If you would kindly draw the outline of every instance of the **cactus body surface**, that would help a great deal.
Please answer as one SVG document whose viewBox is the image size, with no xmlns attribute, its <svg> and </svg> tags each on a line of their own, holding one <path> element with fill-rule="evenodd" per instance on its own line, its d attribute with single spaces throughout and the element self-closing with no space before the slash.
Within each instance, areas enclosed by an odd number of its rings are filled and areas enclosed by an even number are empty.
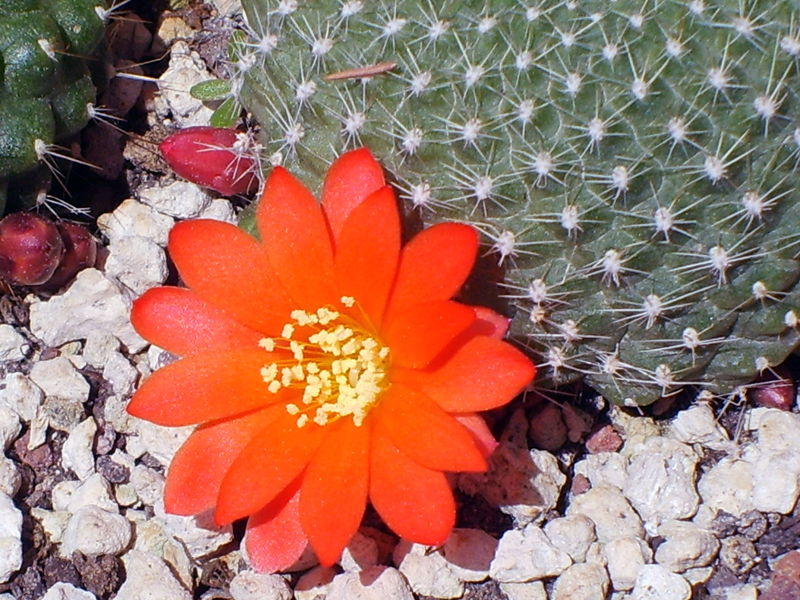
<svg viewBox="0 0 800 600">
<path fill-rule="evenodd" d="M 342 1 L 242 0 L 251 39 L 238 45 L 233 88 L 261 125 L 264 156 L 319 184 L 328 164 L 346 149 L 367 144 L 386 168 L 407 203 L 429 222 L 453 220 L 474 224 L 505 269 L 513 339 L 539 357 L 540 381 L 555 386 L 582 378 L 612 402 L 644 406 L 688 383 L 724 395 L 784 360 L 800 342 L 800 215 L 798 163 L 800 152 L 800 6 L 791 1 L 685 0 L 594 0 Z"/>
</svg>

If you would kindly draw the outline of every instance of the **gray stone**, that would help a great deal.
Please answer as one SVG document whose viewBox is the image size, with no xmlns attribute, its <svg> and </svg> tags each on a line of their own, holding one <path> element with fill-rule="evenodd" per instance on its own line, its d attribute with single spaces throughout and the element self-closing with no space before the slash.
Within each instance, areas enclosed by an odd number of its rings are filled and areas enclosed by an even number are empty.
<svg viewBox="0 0 800 600">
<path fill-rule="evenodd" d="M 61 549 L 61 554 L 66 557 L 70 557 L 74 551 L 79 551 L 86 555 L 95 556 L 105 554 L 120 554 L 126 549 L 131 540 L 131 524 L 125 517 L 102 509 L 96 506 L 84 506 L 76 511 L 69 520 L 63 538 Z"/>
<path fill-rule="evenodd" d="M 130 300 L 124 296 L 117 286 L 96 269 L 85 269 L 77 275 L 74 283 L 63 293 L 52 297 L 47 301 L 35 301 L 30 306 L 30 325 L 32 333 L 48 346 L 57 347 L 71 341 L 83 339 L 92 331 L 105 331 L 115 336 L 133 353 L 139 352 L 146 346 L 146 342 L 135 332 L 129 320 Z"/>
<path fill-rule="evenodd" d="M 74 430 L 84 418 L 85 416 L 83 403 L 55 396 L 48 396 L 45 400 L 40 415 L 46 420 L 46 424 L 55 429 L 68 433 Z"/>
<path fill-rule="evenodd" d="M 708 566 L 716 556 L 720 546 L 719 541 L 712 533 L 690 522 L 678 521 L 666 521 L 659 526 L 658 534 L 666 540 L 658 547 L 655 557 L 656 562 L 675 572 L 679 573 L 689 569 Z"/>
<path fill-rule="evenodd" d="M 243 571 L 236 575 L 231 582 L 229 590 L 233 600 L 290 600 L 292 596 L 292 591 L 286 580 L 278 575 L 264 574 L 251 571 Z"/>
<path fill-rule="evenodd" d="M 129 396 L 134 390 L 135 385 L 139 375 L 138 371 L 120 352 L 111 352 L 107 358 L 103 368 L 103 377 L 110 383 L 115 394 L 124 397 Z"/>
<path fill-rule="evenodd" d="M 584 563 L 572 565 L 557 578 L 553 587 L 552 600 L 606 600 L 609 588 L 609 577 L 605 569 L 601 565 Z"/>
<path fill-rule="evenodd" d="M 93 331 L 88 333 L 83 347 L 82 356 L 87 363 L 96 368 L 101 369 L 103 368 L 111 354 L 118 351 L 120 346 L 119 340 L 107 331 Z"/>
<path fill-rule="evenodd" d="M 634 537 L 641 538 L 644 534 L 641 519 L 618 489 L 611 486 L 599 486 L 591 489 L 581 495 L 574 497 L 567 509 L 567 516 L 579 514 L 583 514 L 593 521 L 595 525 L 595 531 L 598 539 L 602 544 L 621 537 Z"/>
<path fill-rule="evenodd" d="M 590 545 L 596 541 L 595 526 L 592 520 L 581 513 L 554 519 L 545 525 L 544 532 L 555 547 L 567 552 L 575 562 L 583 562 Z"/>
<path fill-rule="evenodd" d="M 138 295 L 151 288 L 163 284 L 169 274 L 166 255 L 162 247 L 153 240 L 140 236 L 126 236 L 116 240 L 108 245 L 109 256 L 106 261 L 104 270 L 106 275 L 115 279 Z"/>
<path fill-rule="evenodd" d="M 522 530 L 514 530 L 506 531 L 500 539 L 495 557 L 490 566 L 490 576 L 498 582 L 513 582 L 520 583 L 558 576 L 572 564 L 572 560 L 566 552 L 555 547 L 546 536 L 543 530 L 534 524 L 530 524 Z"/>
<path fill-rule="evenodd" d="M 11 325 L 5 324 L 0 324 L 0 362 L 19 361 L 25 358 L 30 350 L 30 345 L 26 338 L 19 333 Z"/>
<path fill-rule="evenodd" d="M 412 590 L 400 572 L 394 568 L 382 566 L 376 566 L 360 572 L 348 572 L 335 576 L 329 588 L 326 600 L 414 600 Z"/>
<path fill-rule="evenodd" d="M 647 440 L 632 458 L 628 468 L 628 478 L 623 489 L 624 494 L 645 522 L 657 524 L 664 520 L 690 518 L 696 511 L 700 500 L 695 488 L 696 466 L 699 458 L 689 446 L 665 437 L 655 437 Z"/>
</svg>

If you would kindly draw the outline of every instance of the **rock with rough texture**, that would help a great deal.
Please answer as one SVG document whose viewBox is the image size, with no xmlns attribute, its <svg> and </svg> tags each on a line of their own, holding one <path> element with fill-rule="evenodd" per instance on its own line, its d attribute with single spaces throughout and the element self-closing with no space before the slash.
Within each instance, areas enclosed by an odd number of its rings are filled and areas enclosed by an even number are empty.
<svg viewBox="0 0 800 600">
<path fill-rule="evenodd" d="M 82 351 L 82 356 L 87 363 L 95 368 L 102 369 L 112 354 L 118 351 L 120 346 L 119 340 L 107 331 L 93 331 L 88 333 Z"/>
<path fill-rule="evenodd" d="M 500 590 L 507 596 L 509 600 L 548 600 L 546 589 L 541 581 L 535 581 L 523 583 L 500 583 Z"/>
<path fill-rule="evenodd" d="M 139 376 L 139 371 L 118 351 L 109 353 L 103 366 L 103 377 L 110 383 L 115 394 L 125 397 L 130 395 L 134 390 L 135 384 Z"/>
<path fill-rule="evenodd" d="M 635 512 L 619 489 L 609 486 L 601 486 L 593 488 L 582 495 L 574 497 L 567 509 L 567 516 L 579 514 L 583 514 L 594 522 L 596 534 L 602 544 L 621 537 L 633 537 L 642 538 L 644 533 L 639 515 Z"/>
<path fill-rule="evenodd" d="M 85 506 L 95 506 L 113 513 L 118 512 L 118 507 L 112 498 L 110 484 L 100 473 L 94 473 L 76 487 L 69 486 L 64 484 L 78 483 L 73 481 L 63 482 L 56 485 L 53 492 L 53 502 L 54 508 L 68 511 L 73 514 Z"/>
<path fill-rule="evenodd" d="M 19 570 L 22 565 L 22 514 L 15 506 L 10 496 L 0 493 L 0 583 L 4 583 L 10 580 L 14 573 Z"/>
<path fill-rule="evenodd" d="M 13 498 L 19 490 L 21 483 L 21 476 L 14 461 L 4 456 L 0 452 L 0 493 L 5 494 Z"/>
<path fill-rule="evenodd" d="M 718 539 L 709 531 L 701 528 L 692 522 L 680 521 L 668 521 L 661 524 L 658 529 L 658 534 L 666 540 L 658 546 L 655 556 L 656 562 L 677 573 L 690 569 L 709 565 L 716 556 L 720 546 Z"/>
<path fill-rule="evenodd" d="M 376 566 L 360 572 L 348 572 L 335 576 L 329 587 L 326 600 L 389 600 L 414 600 L 412 590 L 400 572 L 394 568 L 382 566 Z"/>
<path fill-rule="evenodd" d="M 459 478 L 459 487 L 468 494 L 473 495 L 480 493 L 488 502 L 513 518 L 517 526 L 524 526 L 539 519 L 543 514 L 555 507 L 566 479 L 553 455 L 545 451 L 527 449 L 527 437 L 528 423 L 524 413 L 521 409 L 512 416 L 500 441 L 500 445 L 489 458 L 489 470 L 485 473 L 464 473 Z"/>
<path fill-rule="evenodd" d="M 166 255 L 162 247 L 154 241 L 144 237 L 132 235 L 116 239 L 108 246 L 109 254 L 105 264 L 105 273 L 131 290 L 138 296 L 150 288 L 158 286 L 164 283 L 169 273 Z"/>
<path fill-rule="evenodd" d="M 97 221 L 99 229 L 108 239 L 109 243 L 113 243 L 125 237 L 132 236 L 140 236 L 150 240 L 163 247 L 167 244 L 169 232 L 174 224 L 174 220 L 133 199 L 125 199 L 112 213 L 106 213 L 98 217 Z"/>
<path fill-rule="evenodd" d="M 628 467 L 628 475 L 623 492 L 645 522 L 656 524 L 664 520 L 690 518 L 696 511 L 700 500 L 695 488 L 696 466 L 699 458 L 689 446 L 665 437 L 655 437 L 647 439 L 632 459 Z"/>
<path fill-rule="evenodd" d="M 47 397 L 55 397 L 81 404 L 89 399 L 90 385 L 82 375 L 77 371 L 72 363 L 66 357 L 57 357 L 49 360 L 35 362 L 29 374 L 30 378 L 38 387 L 42 389 Z"/>
<path fill-rule="evenodd" d="M 567 442 L 567 427 L 564 421 L 560 407 L 554 403 L 546 402 L 540 407 L 538 407 L 530 422 L 530 435 L 533 443 L 537 448 L 553 452 L 557 450 Z"/>
<path fill-rule="evenodd" d="M 330 585 L 337 573 L 335 569 L 318 565 L 300 577 L 295 587 L 294 592 L 296 600 L 324 600 L 328 592 Z"/>
<path fill-rule="evenodd" d="M 360 571 L 377 565 L 379 552 L 377 542 L 372 538 L 357 531 L 343 552 L 339 564 L 346 571 Z"/>
<path fill-rule="evenodd" d="M 18 413 L 2 400 L 2 395 L 4 390 L 0 390 L 0 452 L 6 451 L 18 437 L 22 430 L 22 426 L 20 422 Z"/>
<path fill-rule="evenodd" d="M 412 543 L 402 539 L 395 549 L 393 555 L 393 559 L 399 570 L 405 577 L 414 592 L 419 595 L 445 599 L 460 598 L 464 592 L 464 584 L 449 567 L 448 563 L 441 552 L 428 546 Z"/>
<path fill-rule="evenodd" d="M 686 444 L 699 444 L 712 449 L 723 449 L 730 444 L 729 436 L 717 421 L 710 405 L 704 402 L 700 402 L 678 413 L 671 423 L 671 435 L 677 440 Z"/>
<path fill-rule="evenodd" d="M 167 565 L 164 561 L 150 554 L 135 550 L 130 550 L 123 559 L 126 569 L 126 579 L 113 600 L 192 600 L 192 596 L 176 579 Z"/>
<path fill-rule="evenodd" d="M 139 498 L 147 505 L 156 506 L 163 497 L 163 493 L 165 482 L 165 477 L 161 473 L 142 464 L 137 464 L 131 472 L 130 481 L 134 487 Z"/>
<path fill-rule="evenodd" d="M 229 592 L 234 600 L 290 600 L 292 596 L 292 591 L 286 580 L 278 575 L 263 574 L 250 571 L 243 571 L 236 575 L 230 583 Z"/>
<path fill-rule="evenodd" d="M 209 512 L 194 516 L 179 516 L 165 513 L 162 498 L 158 497 L 154 505 L 156 517 L 162 523 L 164 531 L 170 536 L 180 540 L 191 557 L 196 558 L 210 555 L 233 540 L 232 525 L 219 526 L 213 520 L 213 516 Z M 141 473 L 136 466 L 133 471 Z"/>
<path fill-rule="evenodd" d="M 640 570 L 634 587 L 630 596 L 630 600 L 689 600 L 692 595 L 691 587 L 687 581 L 679 575 L 673 573 L 661 565 L 644 565 Z"/>
<path fill-rule="evenodd" d="M 602 547 L 602 552 L 614 591 L 627 591 L 634 587 L 639 572 L 642 566 L 652 561 L 652 551 L 645 541 L 639 538 L 629 537 L 622 537 L 609 542 Z"/>
<path fill-rule="evenodd" d="M 726 457 L 721 460 L 704 474 L 698 482 L 698 490 L 703 500 L 704 505 L 719 510 L 738 516 L 754 508 L 751 499 L 753 488 L 753 464 L 746 456 L 741 459 Z"/>
<path fill-rule="evenodd" d="M 40 600 L 96 600 L 96 596 L 90 592 L 77 588 L 69 583 L 58 582 L 51 586 Z"/>
<path fill-rule="evenodd" d="M 593 487 L 604 485 L 610 485 L 622 489 L 627 479 L 628 473 L 628 459 L 616 452 L 602 452 L 597 454 L 589 455 L 574 464 L 574 473 L 584 475 L 589 481 Z"/>
<path fill-rule="evenodd" d="M 157 185 L 138 190 L 139 201 L 151 207 L 160 213 L 179 219 L 186 219 L 197 218 L 202 211 L 208 208 L 211 202 L 210 196 L 201 188 L 197 185 L 187 181 L 180 180 L 163 185 Z"/>
<path fill-rule="evenodd" d="M 0 384 L 0 405 L 5 405 L 12 409 L 22 420 L 28 423 L 35 418 L 37 411 L 44 401 L 45 393 L 26 376 L 21 373 L 13 372 L 6 375 Z M 13 420 L 9 418 L 8 423 Z"/>
<path fill-rule="evenodd" d="M 178 41 L 172 46 L 169 67 L 161 76 L 158 83 L 162 98 L 165 100 L 176 125 L 181 128 L 199 125 L 207 125 L 213 111 L 201 101 L 193 97 L 190 93 L 190 89 L 197 84 L 212 78 L 203 61 L 197 53 L 192 51 L 187 43 L 182 41 Z"/>
<path fill-rule="evenodd" d="M 576 563 L 584 561 L 587 552 L 591 544 L 596 541 L 595 526 L 592 520 L 581 513 L 569 516 L 554 519 L 545 525 L 544 531 L 548 538 L 555 547 L 567 552 Z"/>
<path fill-rule="evenodd" d="M 572 565 L 557 578 L 553 587 L 552 600 L 605 600 L 609 589 L 609 577 L 605 569 L 597 564 L 582 563 Z"/>
<path fill-rule="evenodd" d="M 760 413 L 760 418 L 758 422 L 758 446 L 763 454 L 771 454 L 792 453 L 796 456 L 800 455 L 800 415 L 776 409 L 766 409 Z"/>
<path fill-rule="evenodd" d="M 126 549 L 131 540 L 131 523 L 124 517 L 91 505 L 79 509 L 71 516 L 64 534 L 61 549 L 61 554 L 66 557 L 70 557 L 75 550 L 87 555 L 94 556 L 105 554 L 120 554 Z"/>
<path fill-rule="evenodd" d="M 165 466 L 169 465 L 174 455 L 195 428 L 191 426 L 183 427 L 163 427 L 150 422 L 134 418 L 135 427 L 139 434 L 139 438 L 147 452 Z"/>
<path fill-rule="evenodd" d="M 235 212 L 231 203 L 225 199 L 220 198 L 212 200 L 208 207 L 201 212 L 197 217 L 203 219 L 208 219 L 226 222 L 233 224 L 238 224 L 238 217 Z"/>
<path fill-rule="evenodd" d="M 6 324 L 0 324 L 0 363 L 4 362 L 17 361 L 24 359 L 30 350 L 30 345 L 27 340 L 10 325 Z"/>
<path fill-rule="evenodd" d="M 455 528 L 443 546 L 444 556 L 447 561 L 449 569 L 461 580 L 467 582 L 479 582 L 488 578 L 491 563 L 495 555 L 498 544 L 497 540 L 482 530 L 478 529 L 469 529 Z"/>
<path fill-rule="evenodd" d="M 547 537 L 542 529 L 531 523 L 522 530 L 512 530 L 505 532 L 499 542 L 495 557 L 490 566 L 490 576 L 498 582 L 513 582 L 520 583 L 558 576 L 574 562 L 566 552 L 555 547 Z"/>
<path fill-rule="evenodd" d="M 72 470 L 81 481 L 85 480 L 95 472 L 93 445 L 95 435 L 97 431 L 97 425 L 93 417 L 89 417 L 77 425 L 70 433 L 62 448 L 62 466 L 66 469 Z"/>
<path fill-rule="evenodd" d="M 130 302 L 122 293 L 116 285 L 96 269 L 84 269 L 77 276 L 73 284 L 63 293 L 52 297 L 47 301 L 35 301 L 30 306 L 30 331 L 47 346 L 56 347 L 71 341 L 83 339 L 92 331 L 105 331 L 115 336 L 132 352 L 138 352 L 146 346 L 146 342 L 135 332 L 129 320 Z"/>
<path fill-rule="evenodd" d="M 800 495 L 800 464 L 798 464 L 798 454 L 789 451 L 780 453 L 763 455 L 753 464 L 753 480 L 752 503 L 756 510 L 766 513 L 775 513 L 788 514 L 792 512 Z"/>
</svg>

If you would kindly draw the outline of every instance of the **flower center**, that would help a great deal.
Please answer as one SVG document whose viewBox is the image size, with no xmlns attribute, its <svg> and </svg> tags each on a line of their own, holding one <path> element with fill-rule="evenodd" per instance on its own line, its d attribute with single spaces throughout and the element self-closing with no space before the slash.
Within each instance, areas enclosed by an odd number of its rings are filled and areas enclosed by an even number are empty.
<svg viewBox="0 0 800 600">
<path fill-rule="evenodd" d="M 283 388 L 303 389 L 302 402 L 287 405 L 287 411 L 293 415 L 298 415 L 297 424 L 301 428 L 311 420 L 321 426 L 351 415 L 355 425 L 360 426 L 371 408 L 377 403 L 380 392 L 384 389 L 388 362 L 389 348 L 381 345 L 376 339 L 332 309 L 324 307 L 312 313 L 297 309 L 290 314 L 294 322 L 285 325 L 280 338 L 265 338 L 260 341 L 260 346 L 271 352 L 277 349 L 285 349 L 293 356 L 270 363 L 261 368 L 261 374 L 271 393 L 276 394 Z M 354 298 L 342 297 L 344 306 L 353 307 Z"/>
</svg>

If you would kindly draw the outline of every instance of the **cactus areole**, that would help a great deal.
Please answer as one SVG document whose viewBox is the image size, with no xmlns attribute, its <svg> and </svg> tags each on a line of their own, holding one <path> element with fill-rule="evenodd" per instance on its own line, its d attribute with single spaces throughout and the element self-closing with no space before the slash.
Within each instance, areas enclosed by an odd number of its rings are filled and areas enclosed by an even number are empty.
<svg viewBox="0 0 800 600">
<path fill-rule="evenodd" d="M 265 158 L 285 164 L 308 182 L 320 181 L 327 165 L 346 149 L 367 144 L 392 176 L 404 199 L 430 223 L 456 219 L 478 227 L 506 270 L 512 335 L 538 358 L 540 384 L 557 385 L 583 377 L 612 402 L 644 405 L 689 383 L 713 393 L 725 394 L 781 362 L 797 346 L 800 311 L 800 206 L 796 196 L 800 150 L 800 14 L 794 3 L 726 0 L 585 1 L 543 0 L 404 2 L 242 0 L 251 39 L 237 42 L 233 88 L 261 125 Z"/>
</svg>

